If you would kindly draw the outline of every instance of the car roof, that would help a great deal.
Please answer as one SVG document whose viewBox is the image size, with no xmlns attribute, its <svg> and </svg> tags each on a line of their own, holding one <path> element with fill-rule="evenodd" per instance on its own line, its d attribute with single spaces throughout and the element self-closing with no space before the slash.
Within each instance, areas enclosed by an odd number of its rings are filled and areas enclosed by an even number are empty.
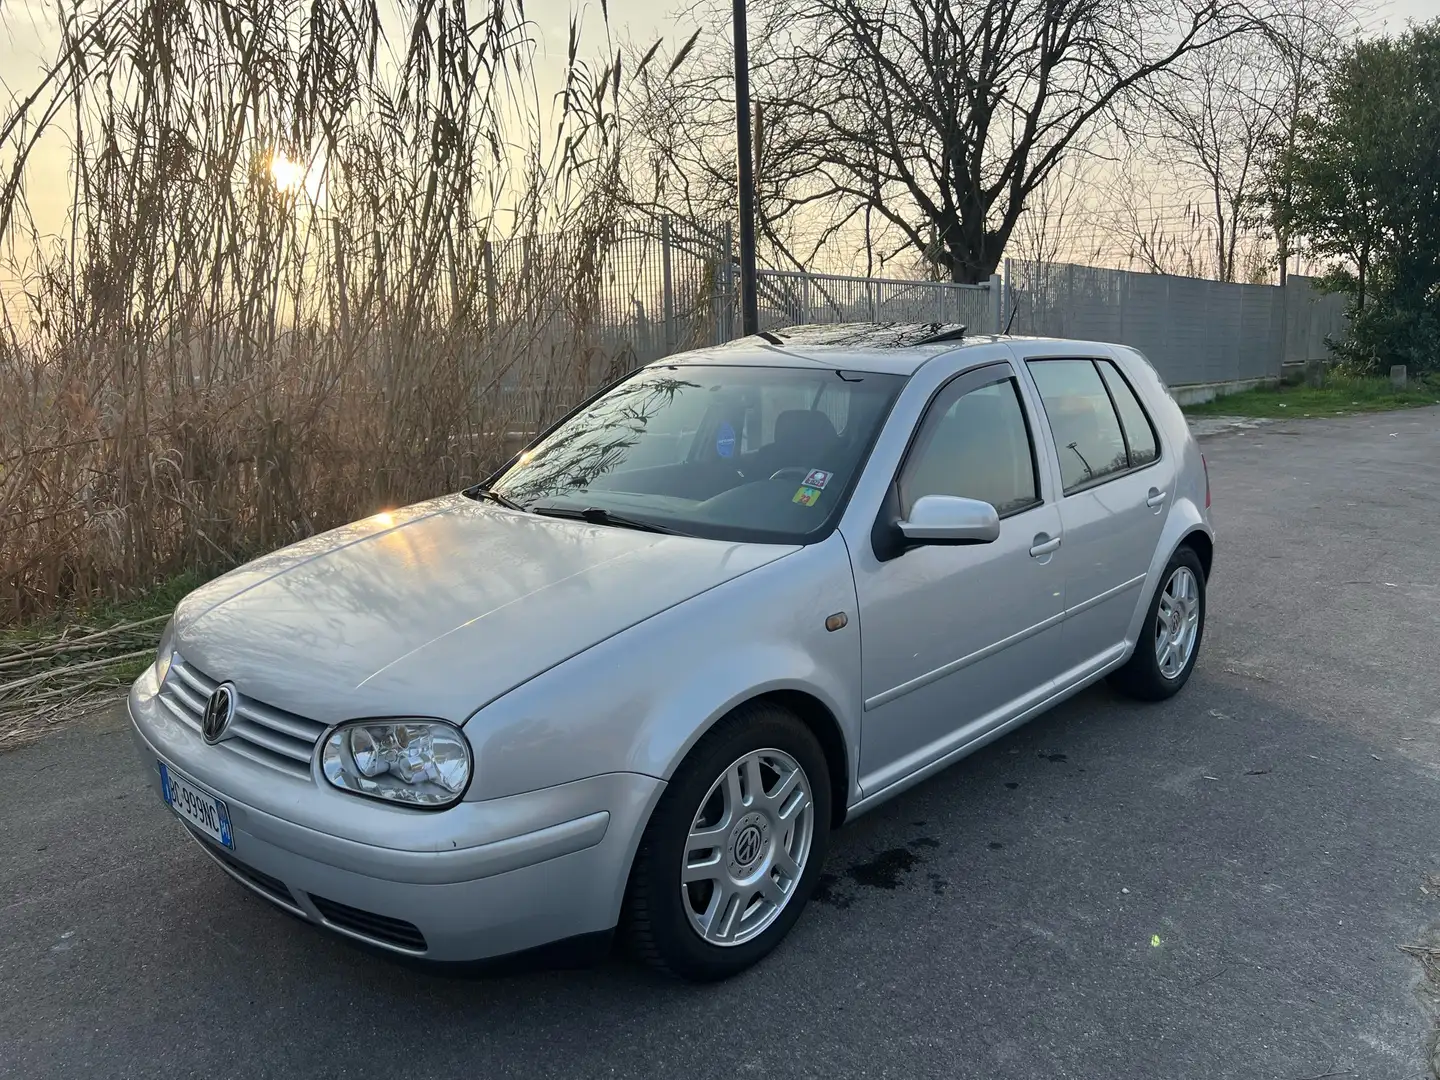
<svg viewBox="0 0 1440 1080">
<path fill-rule="evenodd" d="M 987 334 L 968 334 L 964 325 L 945 323 L 840 323 L 801 325 L 744 337 L 724 344 L 682 352 L 653 362 L 647 366 L 717 365 L 793 367 L 814 363 L 831 369 L 909 375 L 934 358 L 978 345 L 1013 340 L 1048 340 Z"/>
</svg>

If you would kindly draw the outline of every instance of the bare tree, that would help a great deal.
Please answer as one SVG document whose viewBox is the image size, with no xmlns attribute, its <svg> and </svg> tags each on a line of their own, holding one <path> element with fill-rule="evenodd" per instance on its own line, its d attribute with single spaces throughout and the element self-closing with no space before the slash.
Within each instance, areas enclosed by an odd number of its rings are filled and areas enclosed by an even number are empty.
<svg viewBox="0 0 1440 1080">
<path fill-rule="evenodd" d="M 625 85 L 622 114 L 627 148 L 625 178 L 631 208 L 653 215 L 671 214 L 695 220 L 732 219 L 738 207 L 729 5 L 693 9 L 693 30 L 678 39 L 630 49 L 626 64 L 637 75 Z M 871 262 L 882 267 L 892 255 L 882 230 L 867 229 L 858 208 L 817 196 L 809 182 L 810 163 L 820 150 L 826 133 L 810 117 L 801 115 L 781 95 L 782 70 L 777 57 L 760 46 L 785 33 L 774 9 L 751 13 L 752 86 L 757 226 L 761 261 L 775 266 L 810 267 L 836 235 L 844 232 L 856 248 L 865 248 Z"/>
<path fill-rule="evenodd" d="M 1030 197 L 1104 119 L 1134 101 L 1151 79 L 1192 53 L 1223 40 L 1243 26 L 1240 9 L 1223 0 L 770 0 L 788 31 L 773 43 L 776 75 L 785 80 L 777 95 L 793 113 L 823 135 L 802 165 L 813 198 L 832 198 L 847 206 L 868 206 L 955 281 L 974 282 L 993 274 Z"/>
<path fill-rule="evenodd" d="M 1240 0 L 758 0 L 751 13 L 752 92 L 763 107 L 765 136 L 758 175 L 762 236 L 800 262 L 848 230 L 873 239 L 882 263 L 902 249 L 921 255 L 950 281 L 983 281 L 994 272 L 1030 198 L 1102 123 L 1137 102 L 1149 81 L 1187 56 L 1225 39 L 1245 25 Z M 709 23 L 703 43 L 678 70 L 672 87 L 644 87 L 664 107 L 649 123 L 655 140 L 648 164 L 666 177 L 665 201 L 680 194 L 714 204 L 733 181 L 733 138 L 723 115 L 730 99 L 729 48 L 722 22 Z"/>
<path fill-rule="evenodd" d="M 1154 84 L 1151 96 L 1160 124 L 1157 141 L 1161 154 L 1160 166 L 1175 165 L 1181 178 L 1180 188 L 1195 197 L 1196 217 L 1203 222 L 1213 253 L 1213 276 L 1226 282 L 1245 275 L 1248 250 L 1242 243 L 1242 234 L 1261 224 L 1254 212 L 1264 179 L 1264 171 L 1286 91 L 1284 70 L 1273 61 L 1270 35 L 1252 32 L 1235 35 L 1214 48 L 1189 56 Z"/>
<path fill-rule="evenodd" d="M 1303 104 L 1313 93 L 1336 50 L 1369 10 L 1367 4 L 1344 0 L 1263 0 L 1254 10 L 1253 28 L 1211 48 L 1188 55 L 1150 84 L 1149 95 L 1153 110 L 1145 135 L 1167 184 L 1196 208 L 1189 232 L 1204 231 L 1212 252 L 1210 272 L 1220 280 L 1233 281 L 1263 275 L 1262 263 L 1270 261 L 1267 233 L 1272 224 L 1262 209 L 1267 166 L 1277 153 L 1293 145 L 1295 128 Z M 1187 231 L 1140 221 L 1135 233 L 1142 250 L 1157 251 L 1152 241 Z M 1281 228 L 1274 229 L 1282 284 L 1291 247 Z"/>
<path fill-rule="evenodd" d="M 1051 263 L 1077 259 L 1094 261 L 1102 257 L 1100 246 L 1095 242 L 1100 231 L 1094 224 L 1087 198 L 1105 187 L 1100 175 L 1111 170 L 1112 162 L 1095 160 L 1085 155 L 1077 155 L 1065 165 L 1054 172 L 1032 192 L 1011 236 L 1011 242 L 1006 254 L 1030 263 Z"/>
<path fill-rule="evenodd" d="M 1178 181 L 1164 165 L 1151 143 L 1137 145 L 1117 166 L 1107 191 L 1108 217 L 1103 223 L 1123 245 L 1122 259 L 1130 267 L 1152 273 L 1200 277 L 1214 276 L 1213 256 L 1216 250 L 1214 231 L 1193 199 L 1186 198 L 1184 181 Z"/>
</svg>

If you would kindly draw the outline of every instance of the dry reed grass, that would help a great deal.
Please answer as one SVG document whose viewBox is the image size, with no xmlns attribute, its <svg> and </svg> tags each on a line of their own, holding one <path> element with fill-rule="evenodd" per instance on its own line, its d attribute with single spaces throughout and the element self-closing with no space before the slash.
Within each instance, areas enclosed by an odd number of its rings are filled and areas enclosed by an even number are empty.
<svg viewBox="0 0 1440 1080">
<path fill-rule="evenodd" d="M 155 640 L 168 613 L 102 627 L 73 623 L 34 640 L 0 639 L 0 753 L 30 743 L 53 725 L 81 716 L 114 697 L 117 690 L 135 678 L 154 657 Z"/>
<path fill-rule="evenodd" d="M 209 0 L 113 0 L 57 6 L 61 43 L 43 84 L 0 122 L 0 280 L 19 279 L 0 299 L 0 626 L 96 598 L 129 595 L 181 570 L 214 569 L 372 511 L 458 488 L 508 457 L 507 433 L 532 430 L 622 365 L 594 334 L 593 300 L 620 214 L 616 192 L 618 63 L 599 71 L 584 64 L 573 22 L 566 86 L 551 118 L 535 97 L 528 32 L 518 0 L 406 2 L 393 10 L 335 0 L 220 3 Z M 73 186 L 62 233 L 33 220 L 25 194 L 33 154 L 58 142 L 67 145 Z M 501 240 L 523 246 L 523 258 L 495 259 Z"/>
</svg>

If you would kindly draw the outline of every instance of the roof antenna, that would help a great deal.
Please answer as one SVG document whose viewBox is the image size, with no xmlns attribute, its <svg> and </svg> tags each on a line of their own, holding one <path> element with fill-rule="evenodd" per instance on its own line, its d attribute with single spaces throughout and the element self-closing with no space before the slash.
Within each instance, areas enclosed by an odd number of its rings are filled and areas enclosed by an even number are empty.
<svg viewBox="0 0 1440 1080">
<path fill-rule="evenodd" d="M 1013 322 L 1018 311 L 1018 300 L 1012 300 L 1012 309 L 1002 332 L 1002 336 L 1009 335 Z"/>
</svg>

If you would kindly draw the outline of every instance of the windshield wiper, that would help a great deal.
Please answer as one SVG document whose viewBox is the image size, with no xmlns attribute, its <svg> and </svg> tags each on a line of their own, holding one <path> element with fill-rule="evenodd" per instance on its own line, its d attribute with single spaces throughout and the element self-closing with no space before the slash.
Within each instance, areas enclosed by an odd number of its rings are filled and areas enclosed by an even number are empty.
<svg viewBox="0 0 1440 1080">
<path fill-rule="evenodd" d="M 528 512 L 524 506 L 500 492 L 490 488 L 476 486 L 465 490 L 463 494 L 475 500 L 489 500 L 507 508 L 521 512 Z"/>
<path fill-rule="evenodd" d="M 686 535 L 678 530 L 649 521 L 616 514 L 606 509 L 595 507 L 578 508 L 552 505 L 532 507 L 532 512 L 540 515 L 584 521 L 593 524 L 627 528 L 642 531 L 672 535 Z"/>
</svg>

